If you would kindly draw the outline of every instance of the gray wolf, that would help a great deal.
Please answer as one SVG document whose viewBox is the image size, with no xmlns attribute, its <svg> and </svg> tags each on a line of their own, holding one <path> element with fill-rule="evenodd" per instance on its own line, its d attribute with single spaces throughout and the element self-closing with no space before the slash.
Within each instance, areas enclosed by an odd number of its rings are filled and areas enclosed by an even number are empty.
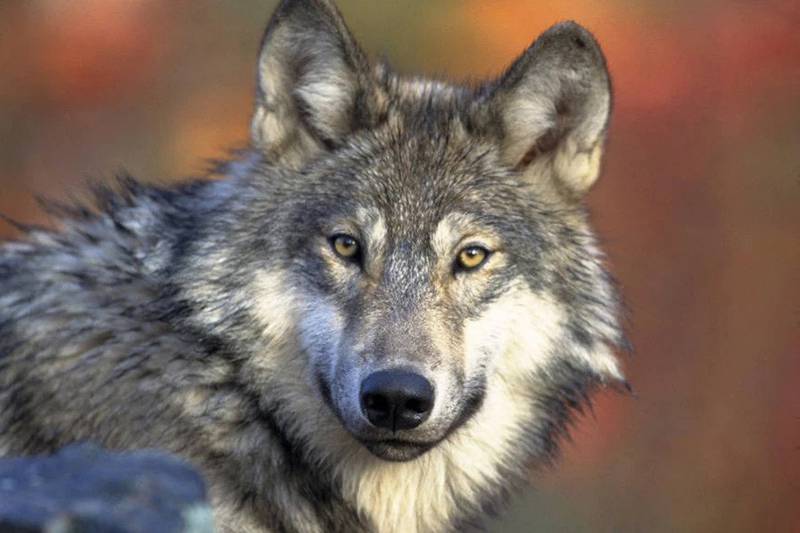
<svg viewBox="0 0 800 533">
<path fill-rule="evenodd" d="M 553 459 L 570 419 L 594 389 L 625 382 L 613 348 L 623 344 L 618 299 L 587 219 L 583 198 L 598 176 L 612 100 L 605 60 L 593 36 L 574 22 L 560 23 L 541 35 L 498 79 L 470 86 L 399 75 L 366 57 L 329 0 L 287 0 L 279 5 L 266 31 L 259 58 L 251 147 L 218 168 L 224 178 L 157 188 L 123 177 L 115 187 L 96 188 L 92 205 L 50 207 L 63 221 L 60 231 L 31 228 L 23 239 L 3 244 L 0 263 L 0 455 L 50 452 L 74 441 L 91 440 L 113 449 L 161 448 L 196 463 L 208 479 L 219 529 L 232 532 L 323 531 L 433 532 L 475 527 L 524 481 L 531 468 Z"/>
</svg>

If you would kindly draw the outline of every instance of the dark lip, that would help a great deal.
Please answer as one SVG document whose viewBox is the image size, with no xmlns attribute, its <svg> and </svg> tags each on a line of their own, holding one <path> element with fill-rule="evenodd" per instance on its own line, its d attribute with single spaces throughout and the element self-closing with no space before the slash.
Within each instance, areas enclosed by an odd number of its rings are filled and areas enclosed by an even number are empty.
<svg viewBox="0 0 800 533">
<path fill-rule="evenodd" d="M 365 445 L 384 445 L 397 447 L 420 448 L 430 448 L 436 445 L 439 441 L 429 442 L 417 442 L 399 439 L 362 439 L 361 442 Z"/>
<path fill-rule="evenodd" d="M 381 459 L 394 462 L 404 462 L 412 460 L 425 453 L 436 445 L 439 441 L 423 443 L 398 439 L 363 439 L 359 442 L 371 453 Z"/>
</svg>

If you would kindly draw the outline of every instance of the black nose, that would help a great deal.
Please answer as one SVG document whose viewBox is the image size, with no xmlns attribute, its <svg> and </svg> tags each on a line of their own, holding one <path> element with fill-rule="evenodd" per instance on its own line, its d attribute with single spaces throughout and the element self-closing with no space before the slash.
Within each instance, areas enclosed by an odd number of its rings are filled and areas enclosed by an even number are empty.
<svg viewBox="0 0 800 533">
<path fill-rule="evenodd" d="M 434 401 L 434 391 L 429 381 L 422 376 L 411 372 L 399 370 L 377 371 L 367 377 L 361 384 L 361 403 L 362 411 L 370 422 L 375 426 L 396 431 L 402 429 L 412 429 L 423 423 L 429 417 Z"/>
</svg>

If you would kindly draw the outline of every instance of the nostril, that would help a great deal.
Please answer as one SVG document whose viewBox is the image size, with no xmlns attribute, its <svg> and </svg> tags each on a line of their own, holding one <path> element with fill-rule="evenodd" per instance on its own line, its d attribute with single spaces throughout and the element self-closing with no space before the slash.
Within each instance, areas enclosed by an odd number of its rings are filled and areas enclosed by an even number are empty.
<svg viewBox="0 0 800 533">
<path fill-rule="evenodd" d="M 384 412 L 388 412 L 390 409 L 389 401 L 387 397 L 379 394 L 366 394 L 363 398 L 363 406 L 367 409 Z"/>
<path fill-rule="evenodd" d="M 414 413 L 418 414 L 422 414 L 426 413 L 431 410 L 431 402 L 421 398 L 412 398 L 407 400 L 404 407 L 408 410 Z"/>
</svg>

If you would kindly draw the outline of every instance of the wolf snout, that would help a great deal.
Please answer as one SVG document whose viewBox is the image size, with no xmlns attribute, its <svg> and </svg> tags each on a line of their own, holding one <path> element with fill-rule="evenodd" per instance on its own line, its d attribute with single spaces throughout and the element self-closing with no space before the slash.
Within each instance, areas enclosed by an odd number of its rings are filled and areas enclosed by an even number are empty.
<svg viewBox="0 0 800 533">
<path fill-rule="evenodd" d="M 363 380 L 360 391 L 361 410 L 372 425 L 393 431 L 415 428 L 423 423 L 429 416 L 432 410 L 434 402 L 434 391 L 430 382 L 424 376 L 404 370 L 385 370 L 372 373 Z"/>
</svg>

